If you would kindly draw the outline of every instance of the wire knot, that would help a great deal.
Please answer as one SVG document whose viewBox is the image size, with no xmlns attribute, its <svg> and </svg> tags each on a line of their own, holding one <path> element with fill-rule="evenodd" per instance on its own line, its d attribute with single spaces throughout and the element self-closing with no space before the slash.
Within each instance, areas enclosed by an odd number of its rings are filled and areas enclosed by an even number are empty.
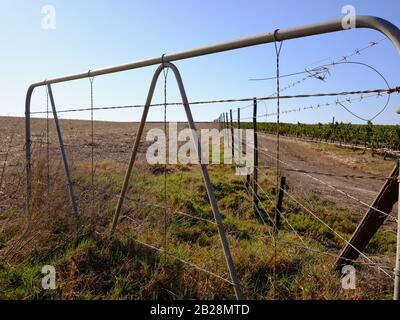
<svg viewBox="0 0 400 320">
<path fill-rule="evenodd" d="M 163 53 L 165 54 L 162 54 L 161 59 L 161 63 L 164 68 L 166 67 L 165 56 L 167 54 Z"/>
</svg>

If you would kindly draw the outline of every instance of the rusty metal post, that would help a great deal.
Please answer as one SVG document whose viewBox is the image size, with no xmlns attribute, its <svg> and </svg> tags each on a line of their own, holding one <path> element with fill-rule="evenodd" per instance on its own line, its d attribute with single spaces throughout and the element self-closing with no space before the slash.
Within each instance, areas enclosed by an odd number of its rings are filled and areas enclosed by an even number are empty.
<svg viewBox="0 0 400 320">
<path fill-rule="evenodd" d="M 253 124 L 254 146 L 254 160 L 253 181 L 253 212 L 256 217 L 257 215 L 259 198 L 258 197 L 258 145 L 257 124 L 257 100 L 254 96 L 253 101 Z"/>
<path fill-rule="evenodd" d="M 283 201 L 284 193 L 286 182 L 286 178 L 285 176 L 281 176 L 280 181 L 280 186 L 278 191 L 277 189 L 278 195 L 276 201 L 275 211 L 275 215 L 274 219 L 275 221 L 274 226 L 274 230 L 276 234 L 280 228 L 280 221 L 282 209 L 282 205 Z"/>
</svg>

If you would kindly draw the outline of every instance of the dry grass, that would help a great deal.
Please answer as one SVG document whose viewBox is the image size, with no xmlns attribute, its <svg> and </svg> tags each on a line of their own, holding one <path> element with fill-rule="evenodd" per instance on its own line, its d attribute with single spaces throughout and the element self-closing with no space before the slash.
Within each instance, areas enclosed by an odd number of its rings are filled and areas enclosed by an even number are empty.
<svg viewBox="0 0 400 320">
<path fill-rule="evenodd" d="M 162 248 L 166 245 L 170 254 L 229 279 L 217 231 L 214 225 L 177 214 L 175 210 L 186 212 L 206 219 L 213 218 L 198 166 L 170 166 L 167 171 L 168 188 L 167 243 L 164 238 L 164 209 L 143 203 L 159 205 L 163 203 L 163 167 L 149 166 L 141 162 L 136 166 L 129 187 L 129 198 L 126 202 L 115 236 L 111 240 L 108 233 L 113 212 L 127 166 L 117 159 L 97 159 L 96 164 L 95 186 L 91 186 L 90 163 L 76 157 L 72 162 L 75 189 L 79 203 L 81 218 L 79 224 L 75 221 L 69 201 L 61 163 L 55 160 L 50 163 L 50 174 L 48 179 L 44 145 L 39 144 L 34 150 L 34 189 L 30 216 L 26 214 L 24 206 L 24 183 L 22 162 L 14 162 L 15 166 L 7 167 L 7 180 L 0 203 L 0 298 L 9 299 L 224 299 L 234 298 L 232 286 L 220 279 L 204 273 L 167 255 L 140 244 L 136 240 Z M 341 288 L 340 277 L 331 270 L 334 259 L 330 254 L 336 254 L 343 244 L 298 206 L 286 198 L 283 208 L 290 223 L 305 240 L 309 250 L 303 247 L 288 225 L 284 223 L 275 243 L 268 235 L 271 229 L 255 218 L 241 179 L 233 174 L 234 168 L 222 166 L 210 166 L 210 173 L 240 279 L 246 298 L 259 299 L 386 299 L 391 297 L 392 281 L 381 272 L 364 264 L 357 264 L 357 290 L 347 292 Z M 345 237 L 349 237 L 357 223 L 359 216 L 311 193 L 306 200 L 308 204 Z M 367 253 L 375 255 L 379 262 L 391 265 L 394 250 L 391 236 L 383 232 L 375 238 Z M 49 264 L 55 266 L 57 273 L 57 289 L 49 292 L 41 289 L 41 267 Z M 265 219 L 274 207 L 267 197 L 274 197 L 274 191 L 266 181 L 259 181 L 268 195 L 261 195 L 261 203 L 268 212 L 264 212 Z"/>
</svg>

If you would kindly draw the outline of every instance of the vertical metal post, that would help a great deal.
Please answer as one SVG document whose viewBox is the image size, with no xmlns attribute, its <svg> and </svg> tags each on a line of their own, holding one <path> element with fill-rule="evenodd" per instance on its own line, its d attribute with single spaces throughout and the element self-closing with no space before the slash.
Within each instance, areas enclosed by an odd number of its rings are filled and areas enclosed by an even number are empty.
<svg viewBox="0 0 400 320">
<path fill-rule="evenodd" d="M 232 161 L 234 161 L 234 132 L 233 122 L 232 109 L 230 109 L 230 123 L 231 135 L 232 141 L 231 139 L 232 145 Z"/>
<path fill-rule="evenodd" d="M 62 159 L 64 167 L 67 183 L 68 188 L 71 202 L 74 214 L 77 220 L 79 220 L 79 211 L 77 203 L 75 194 L 74 192 L 72 179 L 69 167 L 66 153 L 64 145 L 58 118 L 56 108 L 52 91 L 50 83 L 47 86 L 49 94 L 53 115 L 55 123 L 56 130 L 59 143 Z"/>
<path fill-rule="evenodd" d="M 216 200 L 208 172 L 207 166 L 204 161 L 201 146 L 201 142 L 198 136 L 186 94 L 180 74 L 175 65 L 167 62 L 159 66 L 155 72 L 150 86 L 140 124 L 133 148 L 129 165 L 127 170 L 119 199 L 114 216 L 111 231 L 111 236 L 114 233 L 119 217 L 125 196 L 140 143 L 152 99 L 157 81 L 160 74 L 165 67 L 169 67 L 174 73 L 179 89 L 187 118 L 189 126 L 192 131 L 194 142 L 201 168 L 204 182 L 207 192 L 209 200 L 217 226 L 226 261 L 230 274 L 235 293 L 238 300 L 242 300 L 243 296 L 238 278 L 237 273 L 230 250 L 228 240 L 223 225 L 222 220 Z"/>
<path fill-rule="evenodd" d="M 286 177 L 284 176 L 282 176 L 280 180 L 280 187 L 278 191 L 278 195 L 275 208 L 275 218 L 274 229 L 275 233 L 278 232 L 278 231 L 280 227 L 280 222 L 282 207 L 283 200 L 285 187 L 286 181 Z"/>
<path fill-rule="evenodd" d="M 258 145 L 257 124 L 257 100 L 254 96 L 253 101 L 253 124 L 254 146 L 254 160 L 253 181 L 253 212 L 255 216 L 257 216 L 258 206 L 258 193 L 257 195 L 258 187 Z"/>
<path fill-rule="evenodd" d="M 230 141 L 230 136 L 228 131 L 229 129 L 229 123 L 228 114 L 227 112 L 223 113 L 225 114 L 226 122 L 226 128 L 225 132 L 227 137 L 228 146 L 229 146 L 231 139 Z M 229 155 L 225 155 L 226 158 Z"/>
<path fill-rule="evenodd" d="M 247 170 L 246 179 L 245 185 L 247 192 L 248 192 L 250 188 L 250 173 L 249 169 Z M 238 116 L 239 123 L 238 125 L 240 128 L 240 117 Z M 240 108 L 238 108 L 238 113 L 240 116 Z"/>
<path fill-rule="evenodd" d="M 228 127 L 227 114 L 228 113 L 224 112 L 225 126 L 226 130 Z"/>
<path fill-rule="evenodd" d="M 237 137 L 238 141 L 237 142 L 238 148 L 237 153 L 238 151 L 238 161 L 239 165 L 241 165 L 242 147 L 242 136 L 240 130 L 241 123 L 240 122 L 240 108 L 237 108 L 237 125 L 238 133 Z"/>
<path fill-rule="evenodd" d="M 397 231 L 397 240 L 396 259 L 396 263 L 394 271 L 395 275 L 394 290 L 394 294 L 393 299 L 396 300 L 400 300 L 400 169 L 399 171 L 398 180 L 399 184 L 398 199 L 398 210 Z M 400 160 L 398 160 L 399 164 L 400 167 Z"/>
</svg>

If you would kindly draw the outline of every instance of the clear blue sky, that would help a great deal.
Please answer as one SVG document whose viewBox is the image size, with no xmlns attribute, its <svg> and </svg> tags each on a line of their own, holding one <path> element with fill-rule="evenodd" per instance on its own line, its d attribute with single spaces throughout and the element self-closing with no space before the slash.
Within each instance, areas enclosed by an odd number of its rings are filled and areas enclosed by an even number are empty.
<svg viewBox="0 0 400 320">
<path fill-rule="evenodd" d="M 0 81 L 1 115 L 23 116 L 26 89 L 30 83 L 49 78 L 127 62 L 273 30 L 341 17 L 343 6 L 349 4 L 354 6 L 358 14 L 375 15 L 386 19 L 400 26 L 400 0 L 328 1 L 301 0 L 257 1 L 193 1 L 184 0 L 156 1 L 98 1 L 55 0 L 41 1 L 1 0 L 0 23 Z M 273 45 L 268 44 L 249 48 L 176 62 L 185 83 L 189 100 L 268 96 L 276 90 L 274 81 L 250 82 L 249 78 L 275 75 L 275 54 Z M 281 73 L 300 71 L 306 66 L 322 59 L 340 57 L 383 37 L 378 32 L 367 30 L 354 30 L 284 42 L 281 55 Z M 95 78 L 95 106 L 143 104 L 154 67 Z M 325 82 L 314 79 L 285 92 L 291 94 L 343 90 L 383 88 L 384 82 L 368 69 L 352 65 L 343 65 L 335 68 L 333 75 Z M 400 57 L 388 40 L 368 50 L 353 60 L 370 63 L 385 75 L 392 86 L 399 85 Z M 58 109 L 89 106 L 89 79 L 54 85 L 53 89 Z M 360 122 L 339 107 L 327 107 L 320 110 L 282 115 L 281 121 L 294 122 L 328 122 L 335 116 L 338 121 Z M 193 106 L 194 120 L 212 120 L 222 112 L 245 104 Z M 138 121 L 141 113 L 137 110 L 96 111 L 95 119 L 119 121 Z M 364 117 L 368 117 L 375 113 L 384 103 L 383 99 L 374 99 L 353 105 L 353 110 Z M 43 30 L 41 25 L 43 16 L 40 9 L 48 3 L 56 8 L 56 30 Z M 400 96 L 395 94 L 385 114 L 376 119 L 376 123 L 396 124 L 400 118 L 393 112 L 400 104 Z M 294 106 L 304 106 L 335 100 L 335 98 L 282 101 L 282 110 Z M 35 90 L 32 109 L 37 110 L 45 108 L 46 97 L 44 88 Z M 168 101 L 179 101 L 174 79 L 170 76 L 168 86 Z M 168 120 L 185 120 L 182 108 L 174 107 L 168 110 Z M 150 115 L 150 120 L 162 120 L 162 108 L 154 108 Z M 274 112 L 275 102 L 260 105 L 260 113 Z M 88 112 L 61 116 L 82 119 L 90 117 Z M 154 102 L 162 102 L 162 86 L 158 85 Z M 282 79 L 283 87 L 298 78 Z"/>
</svg>

